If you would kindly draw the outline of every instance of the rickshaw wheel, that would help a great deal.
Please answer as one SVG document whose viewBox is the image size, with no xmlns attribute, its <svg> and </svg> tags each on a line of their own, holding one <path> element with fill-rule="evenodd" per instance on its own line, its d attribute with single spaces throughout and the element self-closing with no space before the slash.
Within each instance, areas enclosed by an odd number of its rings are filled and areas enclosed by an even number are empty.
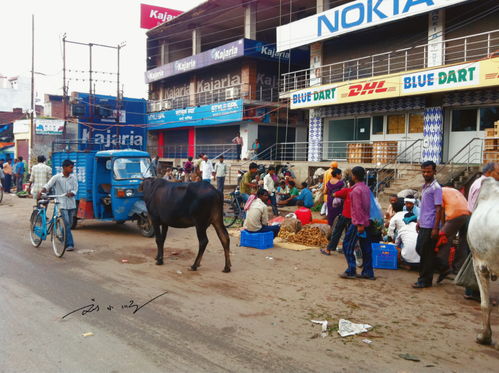
<svg viewBox="0 0 499 373">
<path fill-rule="evenodd" d="M 150 220 L 148 217 L 140 217 L 138 220 L 137 224 L 140 230 L 141 234 L 145 237 L 149 237 L 149 238 L 154 236 L 154 229 Z"/>
</svg>

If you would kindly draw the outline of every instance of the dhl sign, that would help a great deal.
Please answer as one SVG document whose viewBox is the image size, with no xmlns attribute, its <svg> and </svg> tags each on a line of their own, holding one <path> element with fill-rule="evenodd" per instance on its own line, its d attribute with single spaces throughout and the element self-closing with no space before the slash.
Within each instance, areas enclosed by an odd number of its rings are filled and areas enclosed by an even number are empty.
<svg viewBox="0 0 499 373">
<path fill-rule="evenodd" d="M 495 86 L 499 86 L 499 56 L 481 61 L 418 70 L 347 82 L 336 83 L 313 87 L 291 92 L 291 109 L 305 108 L 372 100 L 449 91 Z"/>
</svg>

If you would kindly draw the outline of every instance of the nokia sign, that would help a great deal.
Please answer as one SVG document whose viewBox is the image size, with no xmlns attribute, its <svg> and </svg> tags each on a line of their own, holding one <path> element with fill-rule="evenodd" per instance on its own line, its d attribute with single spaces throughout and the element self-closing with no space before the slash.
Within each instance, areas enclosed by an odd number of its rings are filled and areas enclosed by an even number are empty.
<svg viewBox="0 0 499 373">
<path fill-rule="evenodd" d="M 468 0 L 356 0 L 323 12 L 277 28 L 277 52 L 309 44 L 318 41 L 331 38 L 354 31 L 398 20 L 407 17 L 429 12 L 433 10 L 464 2 Z"/>
</svg>

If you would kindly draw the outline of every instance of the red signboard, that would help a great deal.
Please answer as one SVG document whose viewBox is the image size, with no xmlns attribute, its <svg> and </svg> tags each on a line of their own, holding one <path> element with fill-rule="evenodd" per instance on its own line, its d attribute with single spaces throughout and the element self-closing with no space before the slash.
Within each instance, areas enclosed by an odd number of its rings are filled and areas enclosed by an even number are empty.
<svg viewBox="0 0 499 373">
<path fill-rule="evenodd" d="M 164 22 L 169 21 L 174 18 L 183 13 L 182 11 L 175 10 L 151 5 L 141 4 L 141 21 L 140 28 L 150 29 L 155 27 Z"/>
</svg>

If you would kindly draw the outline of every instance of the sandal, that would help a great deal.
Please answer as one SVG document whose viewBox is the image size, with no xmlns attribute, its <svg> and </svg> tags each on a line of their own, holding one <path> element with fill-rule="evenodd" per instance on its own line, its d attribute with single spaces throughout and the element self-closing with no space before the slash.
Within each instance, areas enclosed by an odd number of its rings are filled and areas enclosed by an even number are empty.
<svg viewBox="0 0 499 373">
<path fill-rule="evenodd" d="M 321 248 L 320 250 L 321 254 L 328 256 L 331 256 L 331 253 L 325 250 L 328 250 L 326 249 Z"/>
</svg>

